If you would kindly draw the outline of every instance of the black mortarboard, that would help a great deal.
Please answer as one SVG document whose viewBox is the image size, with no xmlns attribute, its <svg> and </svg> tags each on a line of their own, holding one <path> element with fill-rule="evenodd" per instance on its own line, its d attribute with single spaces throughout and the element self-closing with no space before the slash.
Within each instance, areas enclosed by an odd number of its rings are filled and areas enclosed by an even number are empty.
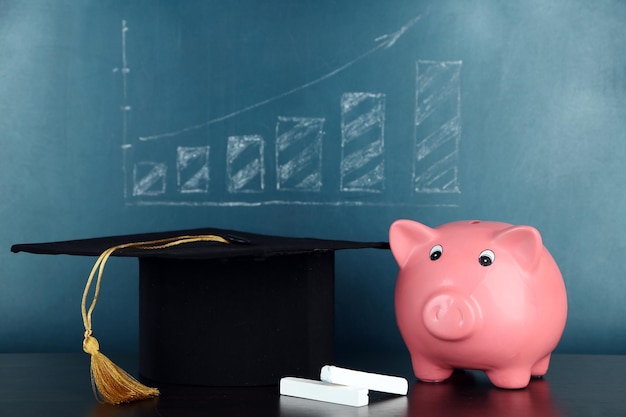
<svg viewBox="0 0 626 417">
<path fill-rule="evenodd" d="M 388 248 L 387 242 L 362 242 L 280 237 L 206 228 L 202 229 L 140 234 L 37 244 L 17 244 L 10 249 L 14 252 L 99 256 L 108 249 L 118 246 L 111 256 L 139 258 L 139 372 L 142 377 L 158 382 L 179 384 L 232 386 L 276 384 L 282 376 L 289 375 L 317 378 L 320 368 L 333 360 L 334 312 L 334 252 L 341 249 Z M 214 241 L 187 242 L 159 248 L 119 247 L 125 244 L 150 241 L 177 242 L 180 236 L 215 236 L 225 239 L 227 244 Z"/>
</svg>

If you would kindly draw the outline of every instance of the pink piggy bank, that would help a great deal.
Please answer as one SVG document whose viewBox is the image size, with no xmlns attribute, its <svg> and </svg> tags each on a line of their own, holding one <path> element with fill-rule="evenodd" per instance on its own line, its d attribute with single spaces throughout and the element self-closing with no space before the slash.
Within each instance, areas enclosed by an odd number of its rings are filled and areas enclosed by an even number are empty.
<svg viewBox="0 0 626 417">
<path fill-rule="evenodd" d="M 483 370 L 494 385 L 501 388 L 525 388 L 533 376 L 542 376 L 547 372 L 552 352 L 559 342 L 566 323 L 567 305 L 565 285 L 557 265 L 543 244 L 540 233 L 533 227 L 494 222 L 472 221 L 455 222 L 432 228 L 411 220 L 398 220 L 391 225 L 389 239 L 392 252 L 400 268 L 395 291 L 395 310 L 398 327 L 411 356 L 414 373 L 421 381 L 436 382 L 446 380 L 456 368 Z"/>
</svg>

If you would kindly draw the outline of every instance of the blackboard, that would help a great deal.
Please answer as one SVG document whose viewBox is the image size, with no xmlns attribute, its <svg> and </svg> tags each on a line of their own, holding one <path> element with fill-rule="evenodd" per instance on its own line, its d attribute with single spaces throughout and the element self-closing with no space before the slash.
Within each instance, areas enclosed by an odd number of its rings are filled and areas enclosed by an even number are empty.
<svg viewBox="0 0 626 417">
<path fill-rule="evenodd" d="M 388 226 L 397 218 L 411 218 L 432 226 L 459 219 L 481 219 L 536 226 L 564 274 L 571 311 L 559 351 L 626 353 L 624 241 L 626 122 L 626 2 L 572 0 L 511 2 L 446 0 L 334 1 L 323 0 L 215 1 L 7 1 L 0 3 L 0 194 L 0 239 L 6 250 L 0 254 L 0 351 L 79 350 L 81 337 L 79 299 L 92 259 L 9 254 L 11 244 L 202 227 L 217 227 L 281 235 L 375 241 L 387 239 Z M 397 269 L 389 252 L 348 252 L 337 254 L 336 311 L 337 349 L 390 350 L 402 348 L 393 313 L 393 291 Z M 129 260 L 115 260 L 108 268 L 98 321 L 104 350 L 136 350 L 136 264 Z"/>
</svg>

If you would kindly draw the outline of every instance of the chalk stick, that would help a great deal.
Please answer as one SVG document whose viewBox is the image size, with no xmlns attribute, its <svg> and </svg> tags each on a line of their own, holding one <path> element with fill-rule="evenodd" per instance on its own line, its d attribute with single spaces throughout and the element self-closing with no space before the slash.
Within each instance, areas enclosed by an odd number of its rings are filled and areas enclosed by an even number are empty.
<svg viewBox="0 0 626 417">
<path fill-rule="evenodd" d="M 368 390 L 364 388 L 339 385 L 326 382 L 292 377 L 285 377 L 280 380 L 280 394 L 290 396 L 351 406 L 358 407 L 367 405 L 369 403 Z"/>
<path fill-rule="evenodd" d="M 338 367 L 329 365 L 325 365 L 321 370 L 320 379 L 325 382 L 350 386 L 366 388 L 369 390 L 402 395 L 406 395 L 408 391 L 408 382 L 405 378 L 353 370 Z"/>
</svg>

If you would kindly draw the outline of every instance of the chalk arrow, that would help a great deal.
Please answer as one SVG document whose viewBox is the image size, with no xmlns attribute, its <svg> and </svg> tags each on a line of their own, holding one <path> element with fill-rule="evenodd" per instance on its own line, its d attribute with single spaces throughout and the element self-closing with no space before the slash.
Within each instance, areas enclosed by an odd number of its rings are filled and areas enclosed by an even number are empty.
<svg viewBox="0 0 626 417">
<path fill-rule="evenodd" d="M 148 136 L 140 136 L 138 140 L 145 141 L 177 136 L 177 135 L 209 126 L 228 119 L 278 100 L 319 83 L 345 70 L 375 52 L 381 49 L 387 49 L 391 47 L 414 25 L 421 19 L 421 15 L 417 15 L 399 29 L 399 30 L 392 33 L 379 36 L 375 40 L 377 45 L 348 62 L 337 68 L 311 81 L 264 100 L 258 102 L 243 108 L 213 119 L 175 131 Z"/>
<path fill-rule="evenodd" d="M 411 27 L 415 24 L 421 19 L 421 14 L 412 19 L 406 24 L 397 31 L 393 33 L 389 34 L 382 35 L 375 39 L 376 42 L 380 42 L 379 46 L 381 46 L 385 49 L 392 47 L 401 36 Z"/>
</svg>

